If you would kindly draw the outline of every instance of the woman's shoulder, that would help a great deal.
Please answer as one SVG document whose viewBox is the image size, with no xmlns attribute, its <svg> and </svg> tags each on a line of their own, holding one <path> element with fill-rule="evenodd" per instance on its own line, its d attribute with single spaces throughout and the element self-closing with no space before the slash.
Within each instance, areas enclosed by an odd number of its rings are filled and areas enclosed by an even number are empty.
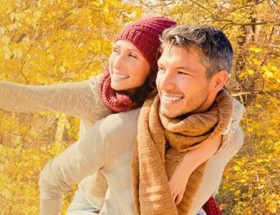
<svg viewBox="0 0 280 215">
<path fill-rule="evenodd" d="M 102 119 L 101 126 L 102 130 L 103 130 L 108 134 L 114 134 L 118 135 L 119 134 L 129 134 L 136 133 L 137 130 L 138 118 L 140 112 L 140 108 L 125 112 L 112 114 Z"/>
<path fill-rule="evenodd" d="M 111 114 L 104 118 L 102 124 L 107 127 L 115 129 L 119 127 L 125 127 L 130 125 L 131 124 L 136 124 L 137 126 L 138 121 L 138 117 L 140 113 L 140 108 L 138 108 L 133 110 L 125 112 Z"/>
</svg>

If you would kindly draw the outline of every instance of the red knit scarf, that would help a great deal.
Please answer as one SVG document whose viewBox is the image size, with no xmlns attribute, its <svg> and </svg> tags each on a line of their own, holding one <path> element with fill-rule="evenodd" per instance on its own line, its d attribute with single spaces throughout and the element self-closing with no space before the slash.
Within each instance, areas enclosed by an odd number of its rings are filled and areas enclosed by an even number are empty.
<svg viewBox="0 0 280 215">
<path fill-rule="evenodd" d="M 203 206 L 203 208 L 205 211 L 207 215 L 223 215 L 221 210 L 220 209 L 213 196 L 211 196 L 208 200 Z"/>
<path fill-rule="evenodd" d="M 114 112 L 124 112 L 137 108 L 137 104 L 127 95 L 123 93 L 117 92 L 111 88 L 111 79 L 110 74 L 108 68 L 104 69 L 103 74 L 101 80 L 99 84 L 99 92 L 104 104 L 111 110 Z"/>
</svg>

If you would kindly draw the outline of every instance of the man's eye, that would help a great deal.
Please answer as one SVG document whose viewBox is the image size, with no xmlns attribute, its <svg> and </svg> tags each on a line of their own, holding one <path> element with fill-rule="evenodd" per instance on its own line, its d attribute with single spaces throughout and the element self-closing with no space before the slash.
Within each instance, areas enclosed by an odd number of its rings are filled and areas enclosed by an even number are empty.
<svg viewBox="0 0 280 215">
<path fill-rule="evenodd" d="M 188 73 L 183 71 L 179 71 L 177 72 L 181 75 L 188 75 Z"/>
</svg>

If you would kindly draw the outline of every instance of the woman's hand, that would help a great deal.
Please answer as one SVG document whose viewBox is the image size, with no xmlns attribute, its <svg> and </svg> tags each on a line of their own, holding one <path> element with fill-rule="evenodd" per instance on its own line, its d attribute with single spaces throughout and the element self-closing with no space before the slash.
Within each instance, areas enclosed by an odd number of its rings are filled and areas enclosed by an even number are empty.
<svg viewBox="0 0 280 215">
<path fill-rule="evenodd" d="M 205 141 L 201 143 L 198 147 L 192 150 L 187 152 L 184 156 L 183 160 L 180 162 L 172 176 L 169 181 L 169 185 L 171 192 L 172 197 L 175 204 L 179 204 L 182 201 L 188 180 L 192 172 L 200 165 L 206 161 L 211 157 L 214 155 L 214 154 L 218 149 L 222 141 L 222 137 L 221 135 L 217 137 L 210 141 Z"/>
<path fill-rule="evenodd" d="M 182 162 L 176 169 L 169 181 L 169 187 L 171 192 L 172 198 L 175 204 L 177 205 L 182 201 L 186 187 L 189 177 L 190 173 L 189 172 L 182 168 Z"/>
</svg>

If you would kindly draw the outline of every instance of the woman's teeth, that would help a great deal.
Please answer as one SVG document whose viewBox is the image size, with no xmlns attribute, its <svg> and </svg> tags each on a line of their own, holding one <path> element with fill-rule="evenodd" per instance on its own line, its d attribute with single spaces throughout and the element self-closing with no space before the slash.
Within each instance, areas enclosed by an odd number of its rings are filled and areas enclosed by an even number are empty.
<svg viewBox="0 0 280 215">
<path fill-rule="evenodd" d="M 116 79 L 125 79 L 130 77 L 128 75 L 118 74 L 113 74 L 113 77 Z"/>
</svg>

